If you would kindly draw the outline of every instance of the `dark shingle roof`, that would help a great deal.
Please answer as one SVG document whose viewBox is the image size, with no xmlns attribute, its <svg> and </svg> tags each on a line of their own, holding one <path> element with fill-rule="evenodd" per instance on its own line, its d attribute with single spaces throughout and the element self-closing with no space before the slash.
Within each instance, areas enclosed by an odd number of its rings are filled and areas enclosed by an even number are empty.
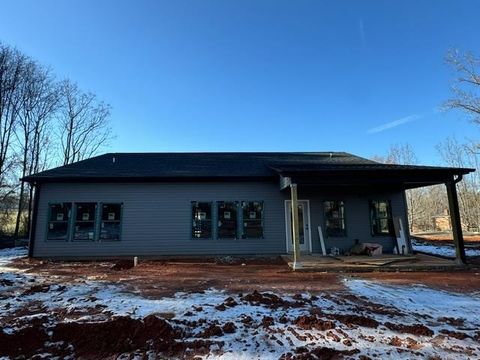
<svg viewBox="0 0 480 360">
<path fill-rule="evenodd" d="M 100 179 L 107 180 L 149 180 L 175 178 L 255 178 L 278 177 L 279 173 L 286 175 L 299 172 L 320 172 L 336 170 L 366 170 L 437 169 L 448 170 L 448 168 L 417 166 L 387 165 L 343 152 L 240 152 L 234 153 L 109 153 L 68 165 L 59 167 L 26 177 L 25 181 L 59 181 L 92 180 Z M 455 173 L 468 173 L 470 169 L 457 169 Z"/>
</svg>

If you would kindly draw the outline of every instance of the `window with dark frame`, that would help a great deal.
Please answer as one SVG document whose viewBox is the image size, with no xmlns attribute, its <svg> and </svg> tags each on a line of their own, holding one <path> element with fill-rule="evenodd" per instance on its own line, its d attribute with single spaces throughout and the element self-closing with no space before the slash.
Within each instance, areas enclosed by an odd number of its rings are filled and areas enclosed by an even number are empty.
<svg viewBox="0 0 480 360">
<path fill-rule="evenodd" d="M 218 201 L 217 204 L 217 237 L 226 239 L 231 238 L 237 238 L 237 210 L 238 202 L 230 202 Z"/>
<path fill-rule="evenodd" d="M 262 238 L 264 234 L 263 223 L 263 213 L 264 207 L 262 201 L 242 201 L 242 217 L 243 225 L 242 238 Z"/>
<path fill-rule="evenodd" d="M 327 236 L 332 237 L 342 237 L 346 236 L 345 208 L 343 201 L 324 201 L 325 232 Z"/>
<path fill-rule="evenodd" d="M 122 211 L 123 204 L 119 203 L 103 203 L 101 207 L 101 219 L 99 236 L 99 240 L 111 240 L 116 241 L 120 240 L 121 231 Z"/>
<path fill-rule="evenodd" d="M 192 238 L 212 238 L 212 204 L 209 202 L 192 202 Z"/>
<path fill-rule="evenodd" d="M 48 240 L 61 240 L 65 241 L 68 240 L 69 229 L 72 203 L 56 203 L 49 205 L 49 217 L 47 237 Z"/>
<path fill-rule="evenodd" d="M 390 202 L 386 200 L 370 200 L 370 209 L 371 231 L 372 235 L 393 235 L 393 223 L 392 219 Z"/>
<path fill-rule="evenodd" d="M 91 241 L 95 240 L 95 227 L 96 221 L 97 203 L 75 203 L 75 219 L 73 240 L 87 240 Z"/>
</svg>

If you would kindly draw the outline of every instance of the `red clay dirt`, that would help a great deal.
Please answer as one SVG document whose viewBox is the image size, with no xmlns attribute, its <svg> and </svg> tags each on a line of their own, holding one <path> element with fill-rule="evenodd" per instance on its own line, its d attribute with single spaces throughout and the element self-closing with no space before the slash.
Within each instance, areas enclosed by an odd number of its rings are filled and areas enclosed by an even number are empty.
<svg viewBox="0 0 480 360">
<path fill-rule="evenodd" d="M 457 292 L 468 293 L 477 292 L 480 288 L 480 270 L 475 270 L 474 270 L 434 272 L 381 272 L 365 273 L 358 276 L 367 280 L 378 280 L 388 284 L 397 285 L 403 285 L 422 284 L 433 288 Z"/>
<path fill-rule="evenodd" d="M 222 347 L 224 342 L 219 342 L 201 339 L 195 340 L 185 340 L 185 335 L 180 328 L 172 326 L 164 319 L 150 315 L 141 320 L 125 317 L 118 317 L 108 321 L 91 323 L 65 322 L 59 323 L 47 331 L 44 324 L 37 323 L 11 334 L 6 334 L 0 330 L 0 355 L 12 357 L 10 358 L 25 357 L 29 358 L 40 352 L 48 351 L 51 356 L 62 358 L 72 355 L 73 350 L 75 358 L 90 359 L 98 359 L 115 358 L 119 354 L 137 351 L 144 353 L 148 351 L 153 351 L 157 354 L 161 354 L 167 358 L 174 357 L 187 359 L 192 358 L 196 355 L 203 355 L 210 352 L 210 348 L 214 343 Z M 223 335 L 222 330 L 217 326 L 219 333 L 206 332 L 208 336 Z"/>
<path fill-rule="evenodd" d="M 149 347 L 154 349 L 163 353 L 173 353 L 179 351 L 175 347 L 175 340 L 181 336 L 181 331 L 175 329 L 163 319 L 150 315 L 141 320 L 133 319 L 129 317 L 119 317 L 109 321 L 101 323 L 80 323 L 74 322 L 57 324 L 53 330 L 52 341 L 57 342 L 64 341 L 74 345 L 76 356 L 90 358 L 93 356 L 100 358 L 144 348 L 150 339 Z M 152 333 L 156 336 L 152 340 Z"/>
<path fill-rule="evenodd" d="M 324 320 L 320 319 L 315 315 L 303 315 L 298 317 L 294 322 L 297 326 L 305 330 L 318 329 L 316 330 L 324 331 L 334 329 L 336 326 L 334 322 L 330 320 Z"/>
<path fill-rule="evenodd" d="M 480 273 L 478 269 L 442 272 L 402 272 L 338 273 L 292 272 L 285 263 L 281 264 L 263 264 L 218 264 L 214 262 L 204 262 L 200 259 L 180 262 L 170 261 L 140 260 L 138 267 L 114 271 L 115 261 L 87 261 L 83 262 L 49 261 L 23 258 L 16 260 L 10 265 L 24 270 L 28 273 L 47 276 L 52 275 L 61 276 L 65 282 L 92 279 L 122 283 L 131 289 L 139 291 L 147 297 L 170 296 L 179 291 L 196 292 L 212 287 L 238 293 L 256 291 L 274 291 L 278 293 L 318 292 L 344 290 L 342 279 L 349 277 L 357 277 L 370 280 L 380 280 L 385 283 L 409 285 L 420 284 L 451 291 L 468 292 L 478 291 L 480 287 Z M 256 299 L 262 301 L 274 301 L 274 299 Z"/>
<path fill-rule="evenodd" d="M 52 261 L 25 258 L 16 260 L 10 265 L 24 270 L 28 273 L 47 276 L 55 275 L 64 278 L 66 282 L 91 279 L 115 282 L 120 282 L 130 288 L 141 291 L 145 297 L 170 296 L 179 291 L 193 292 L 201 291 L 211 287 L 239 293 L 256 290 L 261 291 L 273 291 L 294 293 L 307 291 L 342 290 L 344 288 L 336 273 L 308 273 L 292 272 L 285 262 L 278 264 L 276 259 L 271 263 L 256 264 L 257 260 L 245 265 L 237 264 L 221 264 L 195 259 L 180 262 L 176 261 L 140 260 L 138 266 L 130 269 L 118 270 L 113 269 L 118 262 L 112 261 Z"/>
<path fill-rule="evenodd" d="M 407 333 L 419 336 L 432 336 L 434 333 L 431 329 L 421 324 L 406 325 L 390 323 L 391 322 L 386 322 L 384 325 L 391 330 L 397 331 L 403 333 Z"/>
<path fill-rule="evenodd" d="M 333 360 L 344 359 L 352 356 L 360 352 L 358 349 L 348 350 L 338 350 L 333 348 L 323 347 L 319 347 L 309 350 L 304 347 L 299 347 L 295 349 L 295 354 L 289 353 L 281 357 L 280 360 L 313 360 L 317 359 L 326 360 Z"/>
<path fill-rule="evenodd" d="M 233 263 L 194 260 L 178 262 L 140 260 L 140 265 L 133 268 L 125 267 L 118 261 L 97 261 L 79 262 L 45 261 L 33 259 L 19 259 L 8 265 L 45 277 L 56 275 L 55 284 L 93 279 L 122 284 L 147 296 L 155 297 L 168 296 L 180 291 L 201 292 L 211 287 L 227 290 L 238 295 L 232 294 L 216 306 L 225 308 L 237 306 L 241 302 L 278 309 L 311 304 L 315 296 L 306 293 L 323 292 L 325 297 L 329 295 L 328 291 L 339 291 L 344 294 L 344 300 L 353 301 L 373 313 L 396 315 L 397 310 L 387 310 L 380 304 L 374 304 L 348 293 L 344 293 L 343 277 L 356 277 L 396 284 L 420 284 L 455 291 L 471 292 L 480 289 L 480 274 L 478 270 L 441 272 L 363 273 L 310 273 L 292 272 L 286 264 L 262 260 L 261 264 L 245 262 Z M 215 341 L 216 336 L 237 331 L 234 322 L 214 323 L 205 318 L 195 321 L 182 320 L 174 323 L 164 314 L 159 318 L 150 315 L 142 320 L 123 317 L 113 318 L 101 323 L 61 322 L 51 327 L 51 334 L 47 334 L 43 323 L 49 319 L 39 320 L 24 330 L 9 335 L 0 330 L 0 354 L 6 352 L 14 356 L 20 354 L 33 354 L 47 341 L 61 341 L 74 345 L 76 355 L 86 358 L 96 358 L 90 352 L 106 357 L 136 349 L 145 350 L 145 344 L 166 355 L 183 355 L 186 350 L 193 350 L 190 355 L 209 353 L 213 343 L 221 348 L 221 341 Z M 302 318 L 278 319 L 281 323 L 291 322 L 304 329 L 320 329 L 327 332 L 326 336 L 340 340 L 338 327 L 334 328 L 335 323 L 341 323 L 351 327 L 361 326 L 375 328 L 381 324 L 374 319 L 349 311 L 354 314 L 323 314 L 321 308 L 314 312 Z M 356 354 L 360 350 L 354 349 L 341 351 L 329 348 L 298 348 L 283 355 L 282 359 L 313 359 L 317 358 L 336 359 Z M 388 322 L 383 324 L 397 332 L 426 336 L 433 331 L 421 324 L 408 326 Z M 270 331 L 275 319 L 266 316 L 261 320 L 261 326 Z M 30 286 L 27 293 L 48 291 L 48 284 Z M 65 347 L 57 347 L 54 354 L 62 358 L 72 352 Z M 239 317 L 240 323 L 252 327 L 253 319 L 246 314 Z M 461 325 L 461 319 L 445 318 L 441 322 Z M 213 340 L 198 339 L 185 341 L 200 333 Z M 445 334 L 456 338 L 464 335 L 454 332 Z M 298 294 L 284 300 L 282 293 Z M 187 329 L 179 330 L 178 324 L 185 324 Z M 58 312 L 57 320 L 61 321 L 62 312 Z M 301 336 L 292 329 L 292 336 Z M 151 342 L 151 335 L 155 333 L 155 341 Z M 95 348 L 90 350 L 91 343 L 95 343 Z M 26 340 L 34 337 L 38 342 Z M 480 331 L 475 337 L 480 341 Z M 276 295 L 264 292 L 275 291 Z M 201 307 L 191 309 L 198 312 Z M 100 312 L 104 309 L 94 309 Z"/>
</svg>

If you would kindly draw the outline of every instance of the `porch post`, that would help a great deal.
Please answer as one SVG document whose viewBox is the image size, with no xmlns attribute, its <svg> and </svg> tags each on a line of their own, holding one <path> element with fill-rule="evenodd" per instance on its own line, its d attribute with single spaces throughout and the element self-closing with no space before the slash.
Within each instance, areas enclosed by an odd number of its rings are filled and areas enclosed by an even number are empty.
<svg viewBox="0 0 480 360">
<path fill-rule="evenodd" d="M 294 249 L 294 254 L 293 271 L 302 267 L 300 260 L 299 228 L 298 209 L 297 186 L 297 184 L 290 184 L 291 194 L 291 203 L 292 225 L 292 233 Z"/>
<path fill-rule="evenodd" d="M 465 246 L 463 237 L 459 207 L 456 187 L 456 183 L 462 180 L 461 176 L 459 179 L 449 181 L 445 183 L 447 190 L 448 201 L 449 205 L 449 209 L 451 220 L 453 238 L 456 250 L 456 262 L 459 264 L 466 264 Z"/>
</svg>

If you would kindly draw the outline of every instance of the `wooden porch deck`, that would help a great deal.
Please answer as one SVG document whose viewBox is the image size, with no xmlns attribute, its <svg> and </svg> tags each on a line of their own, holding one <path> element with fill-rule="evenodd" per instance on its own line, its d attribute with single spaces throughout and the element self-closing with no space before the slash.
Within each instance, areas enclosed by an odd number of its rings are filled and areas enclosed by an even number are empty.
<svg viewBox="0 0 480 360">
<path fill-rule="evenodd" d="M 299 271 L 332 272 L 360 272 L 383 271 L 441 271 L 459 269 L 465 269 L 465 266 L 459 265 L 453 260 L 441 258 L 424 254 L 415 254 L 406 256 L 386 254 L 377 256 L 324 256 L 317 254 L 306 254 L 301 256 L 301 260 L 302 268 L 295 270 Z M 293 266 L 293 255 L 284 255 L 283 257 L 291 269 Z"/>
</svg>

